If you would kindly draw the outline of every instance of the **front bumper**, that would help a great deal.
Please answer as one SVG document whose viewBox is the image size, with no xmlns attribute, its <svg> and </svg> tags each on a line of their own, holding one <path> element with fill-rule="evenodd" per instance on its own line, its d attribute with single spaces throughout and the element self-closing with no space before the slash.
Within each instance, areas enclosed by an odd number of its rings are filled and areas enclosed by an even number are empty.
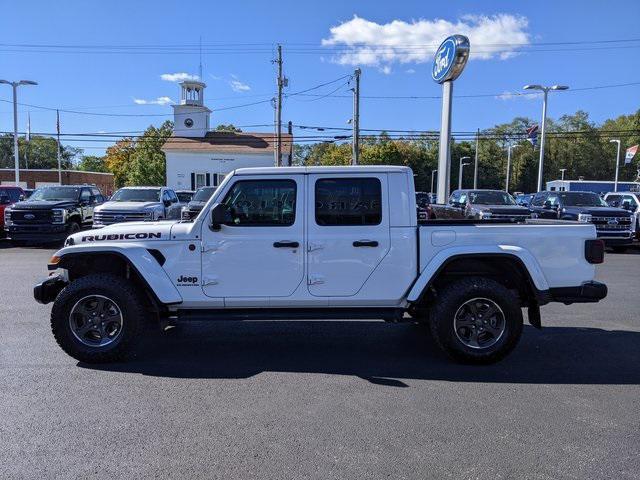
<svg viewBox="0 0 640 480">
<path fill-rule="evenodd" d="M 47 304 L 53 301 L 59 293 L 67 284 L 59 273 L 49 277 L 34 286 L 34 297 L 37 302 L 43 304 Z"/>
<path fill-rule="evenodd" d="M 5 226 L 5 232 L 8 238 L 13 240 L 20 241 L 47 242 L 54 242 L 64 240 L 68 235 L 68 226 L 65 224 L 34 224 L 32 225 L 15 225 Z"/>
<path fill-rule="evenodd" d="M 574 303 L 594 303 L 606 298 L 608 291 L 607 286 L 603 283 L 595 281 L 584 282 L 581 286 L 551 288 L 549 291 L 550 301 L 563 303 L 568 305 Z"/>
</svg>

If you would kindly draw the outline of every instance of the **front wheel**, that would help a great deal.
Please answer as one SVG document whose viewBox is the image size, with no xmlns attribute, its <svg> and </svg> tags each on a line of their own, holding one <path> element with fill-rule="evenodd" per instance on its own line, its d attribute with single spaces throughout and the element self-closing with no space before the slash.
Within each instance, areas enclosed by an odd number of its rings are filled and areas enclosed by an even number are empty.
<svg viewBox="0 0 640 480">
<path fill-rule="evenodd" d="M 430 311 L 432 335 L 440 348 L 455 360 L 464 363 L 488 364 L 498 361 L 510 353 L 516 346 L 521 336 L 523 323 L 522 313 L 517 296 L 501 284 L 488 278 L 473 277 L 450 283 L 442 289 Z"/>
<path fill-rule="evenodd" d="M 75 280 L 60 293 L 54 302 L 51 314 L 51 326 L 54 337 L 60 346 L 67 354 L 80 361 L 90 363 L 101 363 L 121 360 L 131 352 L 141 333 L 144 316 L 144 308 L 138 291 L 122 277 L 106 274 L 93 274 Z"/>
</svg>

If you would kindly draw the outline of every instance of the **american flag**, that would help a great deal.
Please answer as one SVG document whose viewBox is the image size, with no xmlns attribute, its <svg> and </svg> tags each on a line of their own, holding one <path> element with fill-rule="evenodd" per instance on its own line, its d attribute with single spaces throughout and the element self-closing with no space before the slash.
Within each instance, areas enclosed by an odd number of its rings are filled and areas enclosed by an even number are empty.
<svg viewBox="0 0 640 480">
<path fill-rule="evenodd" d="M 539 127 L 538 125 L 534 125 L 526 129 L 527 136 L 527 140 L 535 147 L 537 142 L 538 131 Z"/>
</svg>

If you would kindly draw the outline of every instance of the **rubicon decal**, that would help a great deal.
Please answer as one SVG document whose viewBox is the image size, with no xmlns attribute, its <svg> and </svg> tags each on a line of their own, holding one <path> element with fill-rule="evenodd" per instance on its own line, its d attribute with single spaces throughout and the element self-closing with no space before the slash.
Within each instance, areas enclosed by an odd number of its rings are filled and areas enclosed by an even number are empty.
<svg viewBox="0 0 640 480">
<path fill-rule="evenodd" d="M 99 235 L 91 235 L 83 236 L 81 240 L 83 242 L 105 241 L 118 240 L 137 240 L 161 238 L 162 234 L 159 232 L 155 233 L 151 232 L 148 233 L 142 232 L 138 233 L 111 234 Z"/>
</svg>

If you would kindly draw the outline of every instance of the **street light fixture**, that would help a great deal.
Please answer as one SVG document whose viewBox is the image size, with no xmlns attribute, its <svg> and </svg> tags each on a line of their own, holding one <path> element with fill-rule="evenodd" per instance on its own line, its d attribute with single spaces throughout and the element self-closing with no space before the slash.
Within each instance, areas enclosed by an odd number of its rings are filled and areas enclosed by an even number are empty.
<svg viewBox="0 0 640 480">
<path fill-rule="evenodd" d="M 462 189 L 462 185 L 463 167 L 466 165 L 470 165 L 470 162 L 464 163 L 462 162 L 465 160 L 470 160 L 470 156 L 460 157 L 459 172 L 459 181 L 458 190 Z"/>
<path fill-rule="evenodd" d="M 540 148 L 539 167 L 537 189 L 538 192 L 542 190 L 543 176 L 544 151 L 546 124 L 547 97 L 549 91 L 555 91 L 568 90 L 569 86 L 562 85 L 544 86 L 536 84 L 530 84 L 523 87 L 526 90 L 538 90 L 543 92 L 543 105 L 542 118 L 541 133 Z"/>
<path fill-rule="evenodd" d="M 512 149 L 521 147 L 519 146 L 521 145 L 509 145 L 508 148 L 508 158 L 507 162 L 506 181 L 505 190 L 508 194 L 509 190 L 510 179 L 511 161 L 511 153 Z"/>
<path fill-rule="evenodd" d="M 37 85 L 37 82 L 29 80 L 23 80 L 11 82 L 6 80 L 0 79 L 0 84 L 12 85 L 13 95 L 13 106 L 14 128 L 13 140 L 14 146 L 15 179 L 16 185 L 19 185 L 19 161 L 18 138 L 18 129 L 17 106 L 17 87 L 24 85 Z"/>
<path fill-rule="evenodd" d="M 565 175 L 565 173 L 567 169 L 566 168 L 562 168 L 561 170 L 560 168 L 561 176 L 561 180 L 564 181 Z"/>
<path fill-rule="evenodd" d="M 619 162 L 621 145 L 621 141 L 618 139 L 613 139 L 609 141 L 611 142 L 609 143 L 617 143 L 617 148 L 615 173 L 614 188 L 614 192 L 618 192 L 618 186 L 619 166 Z"/>
</svg>

